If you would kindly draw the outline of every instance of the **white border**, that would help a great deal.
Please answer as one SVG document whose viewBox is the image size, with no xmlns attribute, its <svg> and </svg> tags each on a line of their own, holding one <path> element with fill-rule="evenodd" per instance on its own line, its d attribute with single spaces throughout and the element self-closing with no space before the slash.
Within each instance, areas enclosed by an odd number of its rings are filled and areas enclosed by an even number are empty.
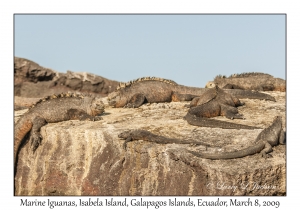
<svg viewBox="0 0 300 210">
<path fill-rule="evenodd" d="M 248 13 L 287 13 L 287 79 L 288 84 L 287 101 L 287 137 L 288 149 L 287 154 L 288 158 L 287 169 L 287 197 L 259 197 L 260 200 L 279 200 L 281 203 L 280 207 L 294 206 L 298 206 L 297 194 L 299 187 L 299 183 L 296 177 L 300 173 L 298 163 L 299 143 L 295 131 L 298 129 L 299 119 L 296 114 L 299 113 L 299 88 L 297 85 L 299 65 L 299 24 L 299 9 L 297 1 L 279 1 L 273 0 L 263 1 L 259 0 L 243 1 L 238 0 L 232 1 L 219 0 L 217 1 L 200 1 L 193 0 L 189 1 L 177 0 L 160 1 L 156 0 L 148 1 L 124 1 L 120 0 L 116 1 L 64 1 L 60 0 L 44 1 L 33 0 L 25 1 L 18 0 L 12 1 L 5 0 L 0 3 L 0 14 L 1 34 L 0 45 L 2 78 L 1 83 L 1 94 L 2 100 L 1 109 L 1 114 L 2 118 L 1 123 L 2 138 L 0 158 L 2 167 L 1 174 L 1 209 L 19 208 L 21 197 L 13 197 L 12 179 L 13 173 L 12 142 L 13 130 L 13 75 L 12 71 L 13 61 L 13 14 L 16 13 L 152 13 Z M 80 197 L 55 197 L 56 200 L 78 200 Z M 217 197 L 204 197 L 208 200 L 215 200 Z M 230 199 L 230 197 L 220 197 L 223 199 Z M 48 199 L 45 197 L 38 197 L 41 199 Z M 252 200 L 257 197 L 251 197 Z"/>
</svg>

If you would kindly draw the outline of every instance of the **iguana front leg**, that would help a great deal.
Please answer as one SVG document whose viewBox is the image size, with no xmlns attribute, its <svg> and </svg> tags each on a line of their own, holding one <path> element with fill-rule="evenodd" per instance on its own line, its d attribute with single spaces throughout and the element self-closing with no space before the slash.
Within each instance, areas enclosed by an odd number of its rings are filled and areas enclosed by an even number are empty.
<svg viewBox="0 0 300 210">
<path fill-rule="evenodd" d="M 130 135 L 127 139 L 126 137 L 125 143 L 124 141 L 123 146 L 124 150 L 128 149 L 127 148 L 127 143 L 133 140 L 133 139 Z"/>
<path fill-rule="evenodd" d="M 30 139 L 32 151 L 35 152 L 36 148 L 37 149 L 41 142 L 42 138 L 41 133 L 40 135 L 40 130 L 42 126 L 46 125 L 47 123 L 45 119 L 40 117 L 35 117 L 33 121 L 33 125 L 30 134 Z"/>
<path fill-rule="evenodd" d="M 125 108 L 135 108 L 139 107 L 146 101 L 146 97 L 142 94 L 135 94 L 124 107 Z"/>
</svg>

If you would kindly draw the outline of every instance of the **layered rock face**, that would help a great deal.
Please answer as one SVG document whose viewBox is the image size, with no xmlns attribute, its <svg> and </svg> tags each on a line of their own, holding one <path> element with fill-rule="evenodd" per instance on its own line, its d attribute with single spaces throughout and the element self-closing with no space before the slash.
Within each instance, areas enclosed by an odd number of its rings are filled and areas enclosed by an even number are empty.
<svg viewBox="0 0 300 210">
<path fill-rule="evenodd" d="M 190 125 L 183 119 L 188 109 L 184 107 L 187 102 L 170 102 L 172 103 L 146 104 L 137 109 L 113 108 L 107 107 L 102 121 L 92 122 L 70 121 L 48 124 L 40 129 L 43 137 L 42 143 L 34 153 L 30 149 L 30 142 L 26 143 L 20 151 L 15 179 L 15 195 L 161 195 L 286 195 L 286 145 L 280 145 L 273 148 L 272 157 L 264 160 L 259 154 L 231 160 L 209 160 L 187 155 L 182 159 L 180 149 L 185 148 L 196 151 L 227 152 L 245 148 L 253 144 L 256 137 L 263 129 L 249 130 L 242 130 L 197 127 Z M 276 102 L 268 101 L 244 99 L 245 105 L 239 108 L 239 113 L 244 114 L 246 119 L 230 120 L 220 116 L 215 119 L 265 128 L 269 126 L 275 116 L 282 116 L 285 130 L 286 109 L 285 98 L 285 92 L 267 92 L 276 98 Z M 141 140 L 129 142 L 126 151 L 123 147 L 124 140 L 118 138 L 118 133 L 129 129 L 143 129 L 159 135 L 174 138 L 202 140 L 212 145 L 211 147 L 176 144 L 158 144 Z M 24 110 L 15 112 L 16 121 L 25 111 Z M 176 158 L 172 157 L 168 152 L 170 150 L 177 150 Z"/>
<path fill-rule="evenodd" d="M 47 96 L 53 94 L 57 94 L 63 92 L 71 91 L 75 91 L 81 93 L 92 93 L 99 96 L 105 96 L 109 93 L 115 90 L 119 82 L 107 79 L 103 77 L 88 73 L 84 72 L 78 73 L 67 71 L 67 73 L 60 73 L 48 68 L 44 68 L 36 63 L 27 59 L 15 57 L 14 60 L 14 92 L 15 96 L 31 98 L 39 98 Z"/>
</svg>

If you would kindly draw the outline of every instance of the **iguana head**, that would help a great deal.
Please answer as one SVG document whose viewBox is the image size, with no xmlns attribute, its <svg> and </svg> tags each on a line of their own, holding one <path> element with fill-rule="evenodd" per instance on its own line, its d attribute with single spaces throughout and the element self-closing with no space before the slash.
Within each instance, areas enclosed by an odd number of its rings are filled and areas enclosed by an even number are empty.
<svg viewBox="0 0 300 210">
<path fill-rule="evenodd" d="M 130 137 L 131 133 L 131 130 L 127 130 L 125 131 L 124 131 L 119 134 L 118 135 L 119 138 L 124 139 L 128 139 L 126 138 Z"/>
<path fill-rule="evenodd" d="M 206 84 L 205 88 L 213 88 L 217 85 L 212 81 L 210 81 Z"/>
<path fill-rule="evenodd" d="M 90 115 L 95 116 L 99 115 L 103 113 L 105 108 L 103 101 L 101 99 L 96 97 L 97 98 L 93 98 L 90 106 L 90 113 L 91 111 Z"/>
<path fill-rule="evenodd" d="M 128 102 L 127 98 L 124 96 L 121 95 L 123 94 L 119 91 L 115 91 L 109 94 L 107 100 L 108 98 L 108 104 L 113 107 L 117 108 L 122 107 L 124 107 Z"/>
</svg>

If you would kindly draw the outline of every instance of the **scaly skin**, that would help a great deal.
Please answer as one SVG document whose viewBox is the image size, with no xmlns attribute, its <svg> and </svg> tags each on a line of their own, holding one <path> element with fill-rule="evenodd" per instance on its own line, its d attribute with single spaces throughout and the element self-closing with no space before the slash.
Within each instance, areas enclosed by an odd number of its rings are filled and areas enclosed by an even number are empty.
<svg viewBox="0 0 300 210">
<path fill-rule="evenodd" d="M 245 73 L 241 74 L 236 74 L 232 75 L 227 78 L 224 76 L 216 76 L 214 80 L 215 81 L 210 81 L 206 84 L 205 88 L 211 88 L 215 86 L 215 84 L 218 84 L 218 86 L 224 89 L 238 89 L 247 90 L 268 91 L 281 91 L 285 92 L 286 90 L 286 81 L 282 79 L 278 78 L 274 78 L 274 77 L 268 74 L 262 73 Z"/>
<path fill-rule="evenodd" d="M 141 140 L 158 143 L 159 144 L 170 144 L 174 143 L 179 144 L 188 144 L 199 145 L 210 146 L 210 144 L 205 143 L 198 140 L 187 140 L 181 139 L 169 138 L 162 136 L 157 135 L 145 130 L 137 129 L 138 130 L 133 130 L 125 131 L 119 134 L 118 137 L 125 140 L 123 146 L 125 150 L 128 142 L 136 140 Z"/>
<path fill-rule="evenodd" d="M 218 127 L 226 129 L 257 129 L 258 127 L 244 125 L 226 122 L 213 119 L 207 119 L 212 117 L 221 116 L 225 116 L 230 119 L 243 119 L 242 115 L 238 114 L 238 110 L 235 106 L 240 106 L 244 104 L 239 101 L 239 99 L 227 93 L 223 90 L 216 86 L 213 88 L 209 89 L 200 97 L 194 98 L 190 104 L 190 108 L 187 114 L 184 118 L 189 124 L 197 126 L 206 127 Z"/>
<path fill-rule="evenodd" d="M 205 93 L 207 89 L 205 88 L 190 87 L 176 84 L 175 82 L 171 82 L 168 80 L 155 78 L 155 79 L 148 78 L 147 80 L 141 79 L 131 82 L 124 86 L 119 88 L 115 91 L 109 94 L 108 97 L 109 105 L 118 108 L 123 107 L 136 108 L 140 106 L 144 103 L 155 103 L 177 101 L 191 101 L 192 99 Z M 247 90 L 233 90 L 229 89 L 224 91 L 238 98 L 243 98 L 262 99 L 275 101 L 274 97 L 263 93 L 255 92 Z"/>
<path fill-rule="evenodd" d="M 41 127 L 48 123 L 52 123 L 70 120 L 98 120 L 103 119 L 98 115 L 104 112 L 104 106 L 103 102 L 99 99 L 90 97 L 80 97 L 74 96 L 67 94 L 65 95 L 61 94 L 61 96 L 55 96 L 51 100 L 49 97 L 43 101 L 39 101 L 36 105 L 23 115 L 15 125 L 14 132 L 14 161 L 15 167 L 17 162 L 17 155 L 21 144 L 24 138 L 29 131 L 30 133 L 30 139 L 33 152 L 36 150 L 40 143 L 42 138 L 39 132 Z"/>
<path fill-rule="evenodd" d="M 277 145 L 280 144 L 284 144 L 285 138 L 285 134 L 282 128 L 282 118 L 278 116 L 276 116 L 273 121 L 273 122 L 270 126 L 266 128 L 257 136 L 255 145 L 249 147 L 242 150 L 237 151 L 233 152 L 228 152 L 217 154 L 200 153 L 192 151 L 187 151 L 190 153 L 198 157 L 203 158 L 216 160 L 214 159 L 228 159 L 241 158 L 246 156 L 255 154 L 260 152 L 261 156 L 266 158 L 268 153 L 273 152 L 272 147 Z"/>
<path fill-rule="evenodd" d="M 203 117 L 198 117 L 189 113 L 187 113 L 187 115 L 183 118 L 191 125 L 203 127 L 219 128 L 228 129 L 259 129 L 259 127 L 245 125 L 228 122 L 212 119 L 207 118 Z"/>
</svg>

